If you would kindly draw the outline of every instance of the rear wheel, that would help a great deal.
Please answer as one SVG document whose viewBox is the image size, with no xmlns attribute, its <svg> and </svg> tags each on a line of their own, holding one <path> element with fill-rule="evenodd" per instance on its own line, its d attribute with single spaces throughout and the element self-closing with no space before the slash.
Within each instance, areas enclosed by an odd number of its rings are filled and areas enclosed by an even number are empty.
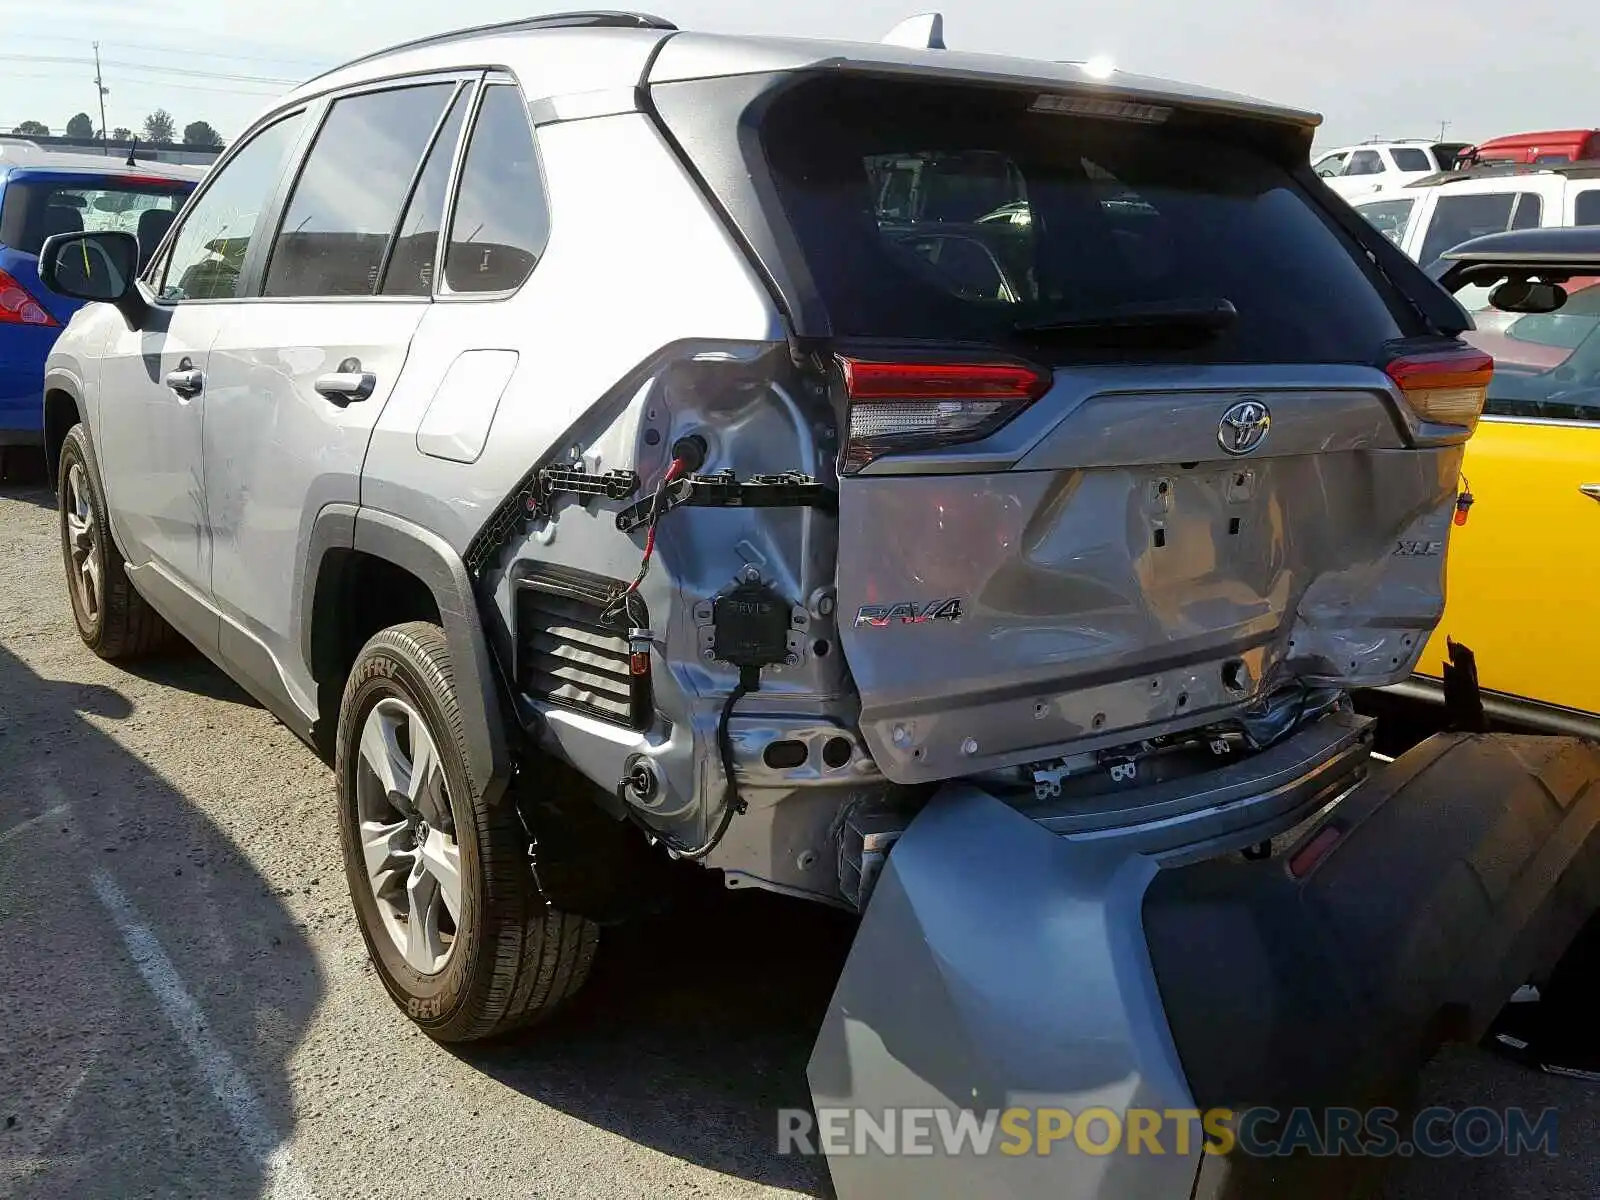
<svg viewBox="0 0 1600 1200">
<path fill-rule="evenodd" d="M 113 660 L 137 656 L 160 648 L 173 640 L 174 632 L 134 588 L 126 575 L 126 564 L 110 535 L 106 504 L 94 454 L 84 427 L 79 423 L 68 432 L 60 453 L 57 492 L 60 532 L 67 586 L 77 627 L 85 644 L 103 659 Z"/>
<path fill-rule="evenodd" d="M 467 769 L 467 753 L 447 644 L 438 626 L 416 621 L 379 631 L 362 650 L 346 684 L 339 717 L 336 752 L 341 837 L 348 884 L 364 940 L 385 986 L 396 1003 L 433 1038 L 449 1042 L 475 1040 L 535 1022 L 550 1014 L 579 989 L 590 971 L 598 940 L 597 926 L 589 919 L 550 908 L 537 885 L 528 856 L 527 837 L 508 797 L 490 805 L 476 797 Z"/>
</svg>

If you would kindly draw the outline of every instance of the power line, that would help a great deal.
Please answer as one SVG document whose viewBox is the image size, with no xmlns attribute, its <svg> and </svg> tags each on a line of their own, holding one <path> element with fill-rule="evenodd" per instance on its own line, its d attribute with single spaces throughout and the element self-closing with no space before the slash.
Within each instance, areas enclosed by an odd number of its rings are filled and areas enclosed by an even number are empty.
<svg viewBox="0 0 1600 1200">
<path fill-rule="evenodd" d="M 248 55 L 220 53 L 207 47 L 204 52 L 206 58 L 272 63 L 302 65 L 324 68 L 335 60 L 322 58 L 314 59 L 260 55 Z M 193 55 L 194 47 L 164 46 L 147 43 L 122 41 L 118 39 L 113 43 L 116 47 L 158 53 L 179 55 L 187 58 Z M 81 43 L 81 38 L 57 35 L 23 34 L 15 36 L 20 40 L 45 41 L 67 43 Z"/>
<path fill-rule="evenodd" d="M 298 85 L 302 80 L 291 78 L 259 76 L 225 72 L 217 72 L 130 62 L 121 60 L 103 59 L 103 65 L 118 68 L 157 74 L 170 74 L 183 77 L 210 78 L 231 81 L 278 85 Z M 65 56 L 0 54 L 0 61 L 34 62 L 89 66 L 95 65 L 93 58 Z"/>
</svg>

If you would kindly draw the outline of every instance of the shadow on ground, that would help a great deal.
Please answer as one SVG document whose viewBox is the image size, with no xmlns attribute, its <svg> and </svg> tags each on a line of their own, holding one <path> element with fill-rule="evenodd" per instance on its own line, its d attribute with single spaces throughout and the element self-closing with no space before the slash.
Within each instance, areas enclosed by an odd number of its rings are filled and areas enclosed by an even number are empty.
<svg viewBox="0 0 1600 1200">
<path fill-rule="evenodd" d="M 462 1057 L 500 1082 L 563 1112 L 683 1160 L 747 1180 L 823 1197 L 832 1194 L 823 1160 L 777 1155 L 778 1109 L 811 1107 L 804 1069 L 856 928 L 853 917 L 806 902 L 756 892 L 734 893 L 695 886 L 667 916 L 607 930 L 594 978 L 571 1012 L 515 1042 L 470 1049 Z"/>
<path fill-rule="evenodd" d="M 275 1140 L 290 1134 L 294 1117 L 286 1065 L 323 990 L 304 932 L 229 838 L 157 772 L 92 724 L 133 716 L 131 703 L 114 688 L 46 680 L 0 646 L 0 940 L 7 948 L 0 963 L 0 1193 L 18 1200 L 172 1195 L 232 1198 L 265 1195 L 271 1187 L 264 1161 Z M 172 984 L 191 996 L 212 1038 L 208 1077 L 198 1069 L 193 1021 L 176 1030 L 171 1014 L 183 1005 Z M 213 1092 L 231 1089 L 225 1104 Z"/>
</svg>

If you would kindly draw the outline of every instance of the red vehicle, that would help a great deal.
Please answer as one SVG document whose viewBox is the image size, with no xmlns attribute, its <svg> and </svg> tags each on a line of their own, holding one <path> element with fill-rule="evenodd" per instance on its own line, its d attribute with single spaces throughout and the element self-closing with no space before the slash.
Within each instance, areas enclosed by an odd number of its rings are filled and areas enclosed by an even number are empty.
<svg viewBox="0 0 1600 1200">
<path fill-rule="evenodd" d="M 1579 129 L 1522 133 L 1491 139 L 1467 150 L 1460 157 L 1458 165 L 1466 166 L 1495 163 L 1537 164 L 1546 163 L 1562 163 L 1600 159 L 1600 129 Z"/>
</svg>

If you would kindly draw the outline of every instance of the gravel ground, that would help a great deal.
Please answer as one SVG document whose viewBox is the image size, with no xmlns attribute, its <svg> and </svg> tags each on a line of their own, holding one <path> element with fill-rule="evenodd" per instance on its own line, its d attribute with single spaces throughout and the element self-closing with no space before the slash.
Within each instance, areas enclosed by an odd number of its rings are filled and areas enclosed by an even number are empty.
<svg viewBox="0 0 1600 1200">
<path fill-rule="evenodd" d="M 851 935 L 847 921 L 809 906 L 753 893 L 693 899 L 677 919 L 613 931 L 586 999 L 570 1017 L 520 1040 L 453 1053 L 426 1040 L 386 1000 L 352 922 L 338 856 L 330 776 L 310 752 L 196 654 L 126 670 L 100 662 L 78 642 L 61 578 L 52 497 L 40 487 L 0 486 L 0 946 L 0 1197 L 386 1197 L 399 1194 L 447 1198 L 828 1196 L 827 1172 L 818 1162 L 775 1154 L 775 1107 L 806 1104 L 803 1064 Z M 1428 1082 L 1436 1103 L 1560 1107 L 1560 1158 L 1410 1161 L 1388 1190 L 1392 1198 L 1595 1196 L 1598 1111 L 1587 1085 L 1529 1073 L 1469 1051 L 1438 1063 Z"/>
</svg>

